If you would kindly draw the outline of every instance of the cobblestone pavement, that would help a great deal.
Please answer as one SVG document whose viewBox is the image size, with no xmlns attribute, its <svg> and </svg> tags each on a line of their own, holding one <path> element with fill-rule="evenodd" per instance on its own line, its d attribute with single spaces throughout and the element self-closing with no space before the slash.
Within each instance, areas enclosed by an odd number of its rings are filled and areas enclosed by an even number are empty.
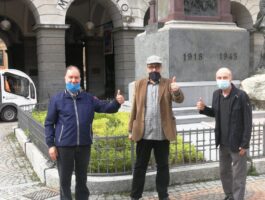
<svg viewBox="0 0 265 200">
<path fill-rule="evenodd" d="M 39 181 L 31 167 L 28 161 L 25 157 L 12 132 L 14 126 L 15 127 L 17 123 L 6 123 L 0 122 L 0 152 L 1 150 L 0 159 L 0 200 L 59 200 L 58 191 L 46 187 L 42 184 Z M 169 187 L 169 196 L 170 200 L 222 200 L 224 197 L 220 181 L 218 179 L 217 181 L 199 182 L 198 183 L 186 184 Z M 265 200 L 265 175 L 248 177 L 247 182 L 246 200 Z M 128 192 L 123 194 L 95 195 L 91 195 L 90 200 L 129 200 Z M 147 191 L 149 192 L 144 192 L 142 200 L 158 200 L 156 191 Z"/>
<path fill-rule="evenodd" d="M 0 178 L 0 200 L 40 200 L 58 198 L 58 191 L 48 188 L 41 184 L 39 180 L 32 169 L 30 164 L 27 159 L 26 159 L 22 150 L 16 139 L 14 134 L 12 134 L 13 130 L 17 125 L 17 122 L 11 123 L 6 123 L 0 122 Z"/>
</svg>

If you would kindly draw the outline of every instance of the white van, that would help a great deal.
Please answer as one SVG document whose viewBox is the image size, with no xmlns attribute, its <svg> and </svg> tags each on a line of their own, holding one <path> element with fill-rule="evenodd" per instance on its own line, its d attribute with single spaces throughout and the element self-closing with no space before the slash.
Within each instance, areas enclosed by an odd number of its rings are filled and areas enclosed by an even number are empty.
<svg viewBox="0 0 265 200">
<path fill-rule="evenodd" d="M 0 71 L 0 97 L 1 95 L 0 102 L 0 116 L 3 121 L 12 121 L 16 120 L 17 116 L 17 108 L 18 106 L 27 105 L 35 105 L 37 102 L 36 88 L 33 82 L 29 76 L 23 72 L 18 70 L 12 69 L 3 69 L 1 70 Z"/>
</svg>

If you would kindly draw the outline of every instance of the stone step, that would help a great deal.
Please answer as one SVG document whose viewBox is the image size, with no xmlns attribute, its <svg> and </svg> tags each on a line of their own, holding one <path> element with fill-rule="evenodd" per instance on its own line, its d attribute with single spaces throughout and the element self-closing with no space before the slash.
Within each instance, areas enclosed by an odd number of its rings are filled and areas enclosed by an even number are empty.
<svg viewBox="0 0 265 200">
<path fill-rule="evenodd" d="M 180 107 L 178 108 L 174 108 L 172 109 L 175 116 L 190 115 L 195 115 L 199 114 L 198 111 L 196 107 Z"/>
<path fill-rule="evenodd" d="M 203 121 L 206 122 L 213 122 L 214 120 L 214 118 L 205 116 L 206 115 L 199 114 L 196 108 L 194 107 L 187 107 L 185 108 L 173 108 L 173 111 L 178 125 L 179 124 L 188 124 L 199 123 Z M 264 118 L 265 116 L 265 111 L 253 111 L 252 114 L 253 119 Z"/>
<path fill-rule="evenodd" d="M 204 115 L 196 114 L 198 115 L 189 115 L 175 116 L 176 120 L 176 123 L 179 124 L 188 124 L 199 123 L 203 121 L 206 122 L 210 122 L 214 121 L 214 118 L 208 117 Z"/>
</svg>

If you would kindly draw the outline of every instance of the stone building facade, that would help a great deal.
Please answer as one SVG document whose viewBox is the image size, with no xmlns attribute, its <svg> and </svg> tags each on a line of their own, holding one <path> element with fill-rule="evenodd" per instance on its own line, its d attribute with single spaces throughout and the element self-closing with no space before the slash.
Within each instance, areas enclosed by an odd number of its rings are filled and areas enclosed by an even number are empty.
<svg viewBox="0 0 265 200">
<path fill-rule="evenodd" d="M 134 40 L 137 35 L 145 31 L 145 27 L 148 23 L 148 19 L 151 24 L 153 22 L 149 19 L 153 14 L 161 16 L 160 21 L 164 20 L 161 10 L 162 6 L 158 6 L 158 11 L 149 13 L 150 7 L 154 1 L 146 0 L 19 0 L 4 0 L 0 2 L 0 23 L 5 19 L 9 20 L 12 27 L 8 30 L 0 29 L 0 37 L 4 42 L 7 48 L 9 68 L 15 68 L 23 71 L 30 75 L 35 80 L 38 90 L 38 98 L 40 102 L 45 102 L 55 92 L 65 87 L 63 76 L 67 65 L 78 65 L 82 74 L 82 86 L 89 91 L 94 94 L 101 97 L 113 97 L 115 90 L 120 89 L 127 97 L 128 93 L 128 84 L 135 79 L 135 55 Z M 259 0 L 232 0 L 228 6 L 231 6 L 231 19 L 240 27 L 246 29 L 250 32 L 250 50 L 251 54 L 250 63 L 250 74 L 253 70 L 259 61 L 259 53 L 263 43 L 263 36 L 258 33 L 251 32 L 253 23 L 255 23 L 257 14 L 259 10 Z M 168 0 L 170 6 L 177 8 L 179 0 Z M 168 20 L 175 19 L 176 12 L 172 12 Z M 191 18 L 187 20 L 195 20 Z M 162 2 L 158 0 L 157 3 Z"/>
</svg>

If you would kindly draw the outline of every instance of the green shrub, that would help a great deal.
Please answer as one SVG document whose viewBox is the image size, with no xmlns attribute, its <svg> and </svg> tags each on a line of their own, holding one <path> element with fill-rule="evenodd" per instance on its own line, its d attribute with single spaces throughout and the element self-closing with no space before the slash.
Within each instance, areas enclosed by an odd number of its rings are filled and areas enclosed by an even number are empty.
<svg viewBox="0 0 265 200">
<path fill-rule="evenodd" d="M 34 119 L 38 122 L 44 125 L 44 123 L 47 113 L 47 111 L 38 111 L 34 110 L 32 113 L 32 115 L 33 119 Z"/>
<path fill-rule="evenodd" d="M 131 159 L 133 155 L 135 159 L 135 151 L 132 156 L 131 148 L 134 144 L 124 136 L 128 136 L 128 127 L 129 117 L 130 113 L 126 112 L 120 112 L 113 114 L 108 114 L 96 113 L 93 123 L 93 128 L 94 142 L 91 151 L 91 158 L 89 168 L 90 173 L 121 173 L 124 171 L 130 171 L 132 166 Z M 171 142 L 170 147 L 170 154 L 169 159 L 170 165 L 175 165 L 185 163 L 189 163 L 199 161 L 203 161 L 203 154 L 197 151 L 194 145 L 184 144 L 181 136 L 177 136 L 176 141 Z M 38 121 L 43 124 L 47 113 L 43 111 L 39 112 L 34 111 L 32 114 L 34 119 Z"/>
</svg>

